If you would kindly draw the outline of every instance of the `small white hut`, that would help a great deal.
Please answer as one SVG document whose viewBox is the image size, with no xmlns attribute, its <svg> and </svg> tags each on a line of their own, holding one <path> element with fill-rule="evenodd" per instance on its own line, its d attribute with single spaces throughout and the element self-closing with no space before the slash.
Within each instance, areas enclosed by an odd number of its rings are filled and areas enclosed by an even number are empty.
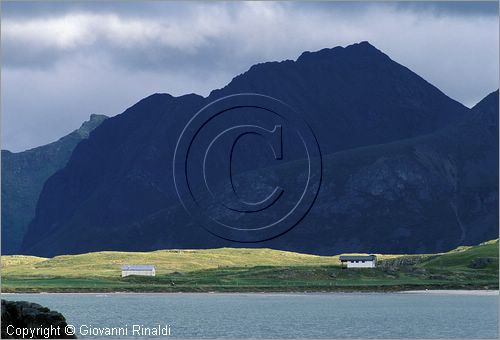
<svg viewBox="0 0 500 340">
<path fill-rule="evenodd" d="M 153 265 L 126 265 L 122 266 L 122 277 L 131 276 L 129 275 L 148 276 L 155 276 L 156 272 L 156 267 Z"/>
<path fill-rule="evenodd" d="M 353 268 L 375 268 L 377 260 L 376 255 L 344 255 L 339 257 L 342 267 Z"/>
</svg>

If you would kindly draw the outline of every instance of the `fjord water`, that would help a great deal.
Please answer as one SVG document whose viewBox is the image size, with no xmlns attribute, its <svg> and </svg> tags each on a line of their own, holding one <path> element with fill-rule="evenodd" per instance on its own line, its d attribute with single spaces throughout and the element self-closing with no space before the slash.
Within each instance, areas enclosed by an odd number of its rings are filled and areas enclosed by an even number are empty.
<svg viewBox="0 0 500 340">
<path fill-rule="evenodd" d="M 78 338 L 86 337 L 78 333 L 80 326 L 95 327 L 128 327 L 130 338 L 132 325 L 142 325 L 149 328 L 170 325 L 172 338 L 450 338 L 498 338 L 498 316 L 499 299 L 497 295 L 452 294 L 356 293 L 334 294 L 11 294 L 5 294 L 4 298 L 8 300 L 25 300 L 38 303 L 62 313 L 69 323 L 76 327 Z"/>
</svg>

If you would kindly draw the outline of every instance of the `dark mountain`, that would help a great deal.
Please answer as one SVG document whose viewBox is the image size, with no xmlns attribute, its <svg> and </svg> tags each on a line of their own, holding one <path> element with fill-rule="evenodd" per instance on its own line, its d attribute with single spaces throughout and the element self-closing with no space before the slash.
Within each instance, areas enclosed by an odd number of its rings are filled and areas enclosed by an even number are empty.
<svg viewBox="0 0 500 340">
<path fill-rule="evenodd" d="M 101 124 L 107 117 L 103 115 L 97 115 L 93 114 L 88 121 L 84 122 L 80 128 L 52 143 L 18 153 L 13 153 L 7 150 L 1 150 L 2 188 L 1 192 L 2 198 L 2 208 L 1 212 L 2 226 L 2 254 L 14 254 L 18 252 L 28 225 L 35 215 L 35 209 L 37 201 L 45 181 L 57 171 L 64 167 L 77 144 L 82 140 L 88 138 L 91 131 Z"/>
<path fill-rule="evenodd" d="M 488 196 L 487 190 L 498 191 L 498 183 L 479 181 L 463 187 L 459 171 L 473 174 L 478 170 L 465 161 L 480 152 L 482 161 L 493 157 L 486 149 L 495 147 L 475 137 L 466 151 L 459 148 L 461 133 L 474 137 L 482 128 L 484 119 L 474 118 L 488 115 L 484 109 L 470 110 L 448 97 L 414 73 L 395 62 L 365 41 L 345 48 L 339 47 L 301 55 L 297 60 L 259 64 L 237 77 L 223 89 L 213 91 L 207 99 L 193 94 L 180 97 L 157 94 L 144 99 L 121 114 L 107 120 L 89 138 L 78 145 L 66 167 L 49 178 L 40 197 L 34 219 L 24 240 L 22 253 L 48 255 L 103 250 L 147 250 L 165 248 L 203 248 L 223 246 L 268 247 L 313 253 L 332 254 L 347 251 L 413 252 L 445 250 L 498 230 L 498 221 L 479 222 L 478 216 L 494 216 L 490 208 L 497 196 Z M 269 241 L 253 244 L 239 244 L 217 238 L 194 223 L 180 205 L 172 179 L 172 160 L 175 146 L 184 126 L 199 109 L 217 99 L 230 94 L 251 92 L 265 94 L 284 101 L 303 114 L 315 133 L 324 157 L 323 183 L 315 205 L 299 225 L 284 235 Z M 256 159 L 254 149 L 263 145 L 249 143 L 241 147 L 237 182 L 257 197 L 268 188 L 265 184 L 255 188 L 255 183 L 265 183 L 270 178 L 289 184 L 298 179 L 300 159 L 289 159 L 278 166 Z M 473 214 L 461 204 L 477 198 L 477 186 L 485 186 L 479 210 Z M 488 174 L 494 174 L 480 163 L 479 167 Z M 475 223 L 479 225 L 475 231 L 466 229 Z M 228 190 L 221 184 L 217 190 Z"/>
<path fill-rule="evenodd" d="M 480 102 L 463 121 L 430 134 L 380 145 L 358 148 L 327 155 L 324 159 L 324 178 L 322 188 L 315 204 L 303 222 L 287 233 L 273 240 L 254 244 L 244 244 L 245 247 L 269 247 L 322 254 L 365 251 L 370 252 L 397 253 L 417 252 L 428 253 L 451 249 L 459 245 L 472 245 L 498 236 L 498 90 Z M 129 245 L 129 249 L 156 248 L 197 248 L 242 245 L 222 241 L 197 226 L 178 204 L 158 211 L 139 222 L 126 226 L 127 233 L 115 235 L 113 247 L 127 244 L 130 238 L 144 243 Z M 281 166 L 251 171 L 240 175 L 244 186 L 252 187 L 258 197 L 263 197 L 270 188 L 256 187 L 254 183 L 264 183 L 267 178 L 285 178 L 284 188 L 299 184 L 297 178 L 289 175 L 295 167 L 302 168 L 299 163 L 293 164 L 288 163 Z M 222 190 L 226 196 L 230 189 L 225 186 Z M 172 223 L 183 228 L 171 228 Z"/>
<path fill-rule="evenodd" d="M 312 52 L 304 52 L 296 61 L 270 62 L 252 66 L 249 71 L 236 77 L 224 89 L 212 91 L 208 101 L 227 95 L 243 92 L 261 93 L 277 98 L 287 103 L 306 116 L 308 122 L 316 133 L 324 154 L 361 146 L 379 144 L 429 133 L 467 116 L 467 109 L 459 103 L 452 100 L 426 81 L 405 67 L 393 61 L 386 55 L 368 43 L 363 42 L 345 48 L 339 47 Z"/>
</svg>

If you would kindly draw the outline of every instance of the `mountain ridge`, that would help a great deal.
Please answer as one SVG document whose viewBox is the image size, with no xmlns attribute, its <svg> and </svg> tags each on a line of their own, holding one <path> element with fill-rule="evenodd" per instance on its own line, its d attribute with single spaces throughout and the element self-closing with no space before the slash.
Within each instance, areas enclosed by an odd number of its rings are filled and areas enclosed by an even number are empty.
<svg viewBox="0 0 500 340">
<path fill-rule="evenodd" d="M 446 96 L 422 78 L 367 43 L 358 45 L 305 54 L 299 62 L 262 63 L 237 76 L 222 89 L 215 90 L 206 98 L 194 94 L 178 97 L 156 94 L 143 99 L 123 113 L 108 120 L 93 132 L 91 137 L 78 145 L 66 167 L 49 178 L 40 197 L 36 215 L 24 240 L 22 253 L 41 255 L 103 250 L 149 250 L 165 248 L 206 248 L 235 245 L 214 237 L 192 222 L 180 206 L 172 181 L 173 149 L 182 130 L 194 113 L 212 101 L 236 93 L 259 93 L 282 100 L 300 112 L 314 130 L 324 156 L 358 148 L 394 143 L 436 132 L 469 118 L 473 111 Z M 380 171 L 390 172 L 392 162 L 400 162 L 388 156 L 377 161 L 374 156 L 354 154 L 352 159 L 346 159 L 343 170 L 334 162 L 324 168 L 325 174 L 332 173 L 321 189 L 326 204 L 318 203 L 300 224 L 283 236 L 258 245 L 278 249 L 324 254 L 374 248 L 381 240 L 364 230 L 362 226 L 377 216 L 376 197 L 370 190 L 362 195 L 355 190 L 365 190 L 365 179 Z M 410 214 L 399 221 L 406 224 L 400 231 L 387 216 L 373 222 L 386 232 L 392 228 L 397 242 L 381 251 L 395 252 L 439 251 L 455 247 L 460 236 L 447 239 L 446 231 L 458 229 L 455 212 L 446 205 L 444 215 L 437 218 L 433 205 L 447 200 L 454 191 L 454 179 L 448 176 L 445 182 L 439 172 L 429 169 L 415 157 L 413 149 L 401 148 L 403 173 L 427 177 L 425 190 L 418 191 L 418 181 L 381 177 L 379 181 L 390 180 L 410 188 L 394 191 L 393 195 L 409 195 L 407 200 L 379 201 L 391 211 L 398 212 L 397 204 L 409 204 L 399 207 Z M 267 178 L 255 168 L 255 150 L 259 145 L 250 143 L 241 147 L 242 174 L 246 169 L 261 182 Z M 462 168 L 438 152 L 430 150 L 420 154 L 428 158 L 427 163 L 458 169 Z M 411 197 L 422 204 L 423 213 L 415 212 L 409 202 Z M 423 232 L 429 228 L 438 230 L 440 239 L 431 239 Z M 350 225 L 364 237 L 350 235 L 344 225 Z M 357 203 L 366 214 L 365 219 L 356 217 L 360 211 L 353 210 Z M 347 170 L 360 176 L 359 183 L 349 179 Z M 410 230 L 416 232 L 420 239 L 413 241 L 406 236 Z M 278 179 L 286 182 L 291 173 L 289 167 Z M 306 62 L 310 58 L 322 58 L 323 54 L 329 56 L 319 63 Z M 390 193 L 393 187 L 381 184 L 380 190 Z M 424 222 L 435 217 L 435 223 L 426 227 Z M 433 157 L 443 157 L 443 162 L 432 162 Z M 419 171 L 412 173 L 412 165 L 419 165 Z M 79 234 L 79 240 L 71 240 L 71 234 Z M 241 183 L 251 183 L 248 178 L 241 178 Z M 380 147 L 381 155 L 390 148 Z M 333 201 L 328 198 L 328 189 L 332 193 Z M 343 236 L 330 241 L 339 232 Z M 344 182 L 335 182 L 336 177 L 342 178 Z M 487 234 L 492 231 L 490 219 Z M 457 149 L 451 144 L 449 153 Z M 335 188 L 343 188 L 335 196 Z M 62 188 L 72 188 L 70 194 Z M 216 161 L 224 161 L 223 154 Z"/>
<path fill-rule="evenodd" d="M 89 137 L 90 133 L 108 117 L 104 115 L 92 114 L 88 120 L 81 124 L 79 128 L 51 143 L 19 152 L 13 152 L 6 150 L 1 150 L 2 178 L 2 254 L 11 254 L 17 252 L 28 224 L 34 216 L 36 204 L 44 183 L 49 177 L 66 164 L 73 150 L 80 141 Z"/>
</svg>

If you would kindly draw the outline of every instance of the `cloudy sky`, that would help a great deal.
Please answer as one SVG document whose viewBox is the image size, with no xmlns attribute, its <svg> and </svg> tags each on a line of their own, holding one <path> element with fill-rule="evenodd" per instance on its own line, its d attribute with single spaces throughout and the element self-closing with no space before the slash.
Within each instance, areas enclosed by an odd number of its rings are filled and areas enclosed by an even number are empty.
<svg viewBox="0 0 500 340">
<path fill-rule="evenodd" d="M 20 151 L 53 141 L 78 127 L 92 112 L 115 116 L 142 98 L 155 92 L 164 92 L 176 95 L 195 93 L 205 96 L 213 89 L 223 87 L 235 76 L 245 71 L 254 63 L 276 60 L 295 59 L 304 51 L 310 51 L 367 40 L 396 61 L 410 68 L 453 98 L 470 107 L 490 92 L 498 88 L 499 68 L 498 3 L 351 3 L 329 2 L 313 3 L 283 2 L 213 3 L 139 2 L 72 2 L 68 3 L 42 2 L 3 2 L 1 10 L 1 81 L 2 149 Z"/>
</svg>

